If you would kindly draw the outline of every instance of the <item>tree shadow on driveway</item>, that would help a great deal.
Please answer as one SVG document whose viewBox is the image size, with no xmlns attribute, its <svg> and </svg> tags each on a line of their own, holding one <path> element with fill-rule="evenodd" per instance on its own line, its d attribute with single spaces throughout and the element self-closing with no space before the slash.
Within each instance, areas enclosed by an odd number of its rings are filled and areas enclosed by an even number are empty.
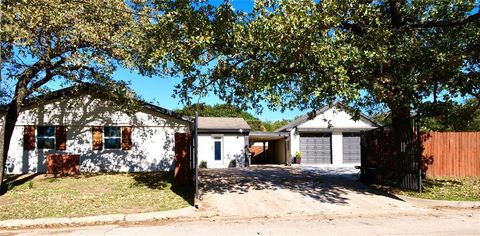
<svg viewBox="0 0 480 236">
<path fill-rule="evenodd" d="M 220 194 L 231 193 L 244 194 L 254 190 L 277 190 L 282 189 L 291 191 L 314 199 L 321 202 L 339 204 L 348 204 L 348 194 L 351 192 L 369 195 L 381 195 L 400 200 L 394 196 L 371 188 L 359 182 L 355 178 L 355 174 L 347 173 L 336 173 L 333 171 L 320 168 L 306 168 L 294 167 L 272 166 L 257 166 L 246 169 L 233 168 L 225 169 L 204 169 L 200 171 L 200 190 L 201 196 L 208 193 Z"/>
</svg>

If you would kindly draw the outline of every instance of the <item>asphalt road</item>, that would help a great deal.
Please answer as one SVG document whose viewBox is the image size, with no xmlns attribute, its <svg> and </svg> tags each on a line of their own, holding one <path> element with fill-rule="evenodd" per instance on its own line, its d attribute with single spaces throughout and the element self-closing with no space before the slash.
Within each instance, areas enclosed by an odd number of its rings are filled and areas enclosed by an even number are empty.
<svg viewBox="0 0 480 236">
<path fill-rule="evenodd" d="M 159 222 L 142 225 L 117 225 L 95 226 L 75 228 L 51 229 L 34 229 L 11 231 L 4 231 L 3 234 L 32 235 L 140 235 L 144 236 L 151 235 L 206 235 L 210 236 L 217 235 L 480 235 L 480 210 L 476 209 L 468 210 L 452 210 L 433 212 L 427 214 L 409 215 L 394 214 L 375 216 L 367 216 L 357 215 L 336 217 L 328 216 L 318 216 L 286 218 L 273 218 L 227 219 L 215 218 L 190 221 Z"/>
</svg>

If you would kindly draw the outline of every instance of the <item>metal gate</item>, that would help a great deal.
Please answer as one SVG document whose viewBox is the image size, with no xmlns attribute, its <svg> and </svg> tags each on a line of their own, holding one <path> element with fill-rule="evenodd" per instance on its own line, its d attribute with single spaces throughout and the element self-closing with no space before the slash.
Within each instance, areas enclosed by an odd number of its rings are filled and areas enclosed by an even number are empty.
<svg viewBox="0 0 480 236">
<path fill-rule="evenodd" d="M 411 118 L 406 120 L 396 127 L 388 126 L 381 127 L 373 130 L 362 132 L 361 139 L 361 179 L 369 183 L 382 184 L 420 191 L 421 193 L 422 189 L 421 154 L 421 136 L 419 132 L 419 128 L 415 118 Z"/>
<path fill-rule="evenodd" d="M 318 133 L 314 134 L 300 134 L 300 150 L 302 154 L 302 164 L 332 164 L 331 157 L 331 133 Z"/>
</svg>

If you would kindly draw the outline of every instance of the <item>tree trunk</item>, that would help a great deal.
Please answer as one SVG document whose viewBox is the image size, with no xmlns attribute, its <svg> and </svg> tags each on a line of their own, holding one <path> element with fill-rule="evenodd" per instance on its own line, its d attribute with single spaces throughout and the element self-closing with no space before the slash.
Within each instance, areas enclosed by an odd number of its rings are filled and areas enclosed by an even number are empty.
<svg viewBox="0 0 480 236">
<path fill-rule="evenodd" d="M 401 106 L 390 107 L 391 111 L 392 123 L 393 128 L 397 127 L 407 120 L 409 117 L 410 119 L 410 108 L 407 106 L 409 105 L 399 105 Z"/>
<path fill-rule="evenodd" d="M 9 105 L 7 109 L 7 113 L 5 117 L 5 121 L 3 135 L 3 156 L 0 160 L 0 196 L 7 191 L 7 190 L 3 184 L 3 179 L 4 177 L 9 148 L 11 140 L 15 127 L 16 122 L 18 118 L 23 102 L 27 96 L 27 92 L 26 88 L 27 80 L 20 80 L 17 84 L 14 97 Z"/>
</svg>

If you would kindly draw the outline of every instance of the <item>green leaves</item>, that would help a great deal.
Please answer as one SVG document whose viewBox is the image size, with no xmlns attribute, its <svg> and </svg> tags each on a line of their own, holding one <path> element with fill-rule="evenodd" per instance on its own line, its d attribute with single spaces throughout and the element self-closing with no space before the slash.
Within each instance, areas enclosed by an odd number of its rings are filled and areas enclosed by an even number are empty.
<svg viewBox="0 0 480 236">
<path fill-rule="evenodd" d="M 133 59 L 138 51 L 139 25 L 143 23 L 141 18 L 135 16 L 132 9 L 121 0 L 106 1 L 71 1 L 44 0 L 35 2 L 8 1 L 2 3 L 2 28 L 0 32 L 2 39 L 2 54 L 5 58 L 3 64 L 6 69 L 5 77 L 12 80 L 26 79 L 30 85 L 43 80 L 40 86 L 33 86 L 32 91 L 41 86 L 48 86 L 48 82 L 54 79 L 66 79 L 73 83 L 84 81 L 100 83 L 109 78 L 119 63 L 127 67 L 133 65 Z"/>
<path fill-rule="evenodd" d="M 434 1 L 428 0 L 411 2 L 379 1 L 374 4 L 362 1 L 339 1 L 283 0 L 279 1 L 257 0 L 252 13 L 234 12 L 228 1 L 219 7 L 209 6 L 206 2 L 188 1 L 183 5 L 171 2 L 172 8 L 164 9 L 157 5 L 165 15 L 175 15 L 170 20 L 181 26 L 195 25 L 202 30 L 197 31 L 187 27 L 174 27 L 173 33 L 163 32 L 161 36 L 167 38 L 173 50 L 158 61 L 157 68 L 168 63 L 172 75 L 180 75 L 184 78 L 176 92 L 189 102 L 190 95 L 212 91 L 225 101 L 245 107 L 259 108 L 260 101 L 267 101 L 270 108 L 283 110 L 289 108 L 316 109 L 336 100 L 351 102 L 358 109 L 361 104 L 384 104 L 391 108 L 407 106 L 411 109 L 417 109 L 435 93 L 466 96 L 479 94 L 479 52 L 477 42 L 480 37 L 479 22 L 470 18 L 478 4 L 470 1 Z M 160 23 L 152 25 L 153 29 L 167 27 Z M 180 17 L 184 12 L 196 18 Z"/>
</svg>

